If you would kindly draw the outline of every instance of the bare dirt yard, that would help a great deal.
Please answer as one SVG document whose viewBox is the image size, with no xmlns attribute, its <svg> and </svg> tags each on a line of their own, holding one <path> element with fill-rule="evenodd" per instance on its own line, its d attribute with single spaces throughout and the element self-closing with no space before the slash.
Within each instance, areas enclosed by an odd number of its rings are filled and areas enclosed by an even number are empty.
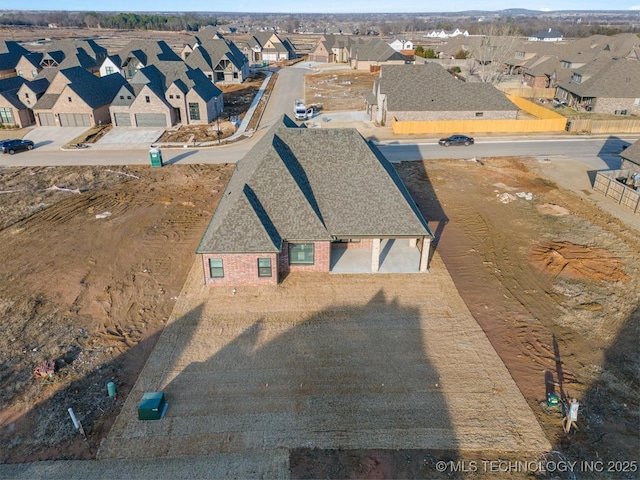
<svg viewBox="0 0 640 480">
<path fill-rule="evenodd" d="M 319 67 L 316 72 L 305 75 L 305 101 L 310 105 L 317 105 L 320 111 L 337 111 L 366 110 L 365 97 L 367 93 L 372 92 L 374 80 L 378 74 L 344 68 L 336 69 L 326 69 Z"/>
<path fill-rule="evenodd" d="M 162 168 L 5 168 L 0 171 L 0 321 L 3 334 L 0 338 L 0 438 L 2 462 L 21 462 L 41 459 L 92 458 L 111 427 L 173 309 L 194 258 L 194 250 L 232 170 L 230 166 L 173 166 Z M 547 179 L 534 159 L 484 159 L 482 163 L 447 160 L 404 163 L 396 166 L 438 238 L 437 248 L 464 301 L 513 377 L 553 447 L 572 461 L 609 461 L 618 478 L 636 478 L 630 462 L 638 461 L 639 322 L 640 243 L 638 233 L 604 211 Z M 293 450 L 289 459 L 291 475 L 298 478 L 345 478 L 434 477 L 433 461 L 476 457 L 458 451 L 310 449 Z M 562 432 L 560 409 L 546 407 L 546 394 L 552 391 L 567 398 L 576 397 L 581 403 L 578 431 Z M 87 442 L 76 433 L 65 409 L 71 405 L 77 413 L 87 434 Z M 35 378 L 33 371 L 49 359 L 56 365 L 52 376 Z M 106 396 L 106 382 L 115 381 L 119 394 L 115 401 Z M 412 279 L 399 276 L 390 287 L 394 291 Z M 345 416 L 350 408 L 336 405 Z"/>
</svg>

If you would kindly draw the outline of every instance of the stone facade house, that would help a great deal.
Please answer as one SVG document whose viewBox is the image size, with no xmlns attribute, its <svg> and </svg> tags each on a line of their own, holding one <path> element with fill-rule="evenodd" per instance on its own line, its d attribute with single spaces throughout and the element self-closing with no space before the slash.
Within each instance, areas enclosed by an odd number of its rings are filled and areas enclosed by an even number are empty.
<svg viewBox="0 0 640 480">
<path fill-rule="evenodd" d="M 34 115 L 39 126 L 53 126 L 68 127 L 83 126 L 90 127 L 110 122 L 109 106 L 115 94 L 127 81 L 120 76 L 97 77 L 80 66 L 59 70 L 44 93 L 38 99 L 32 108 Z M 21 93 L 27 94 L 26 88 Z"/>
<path fill-rule="evenodd" d="M 9 127 L 15 126 L 21 128 L 32 125 L 34 121 L 32 112 L 21 102 L 18 96 L 18 92 L 22 85 L 28 81 L 23 78 L 14 76 L 3 79 L 0 79 L 0 126 Z"/>
<path fill-rule="evenodd" d="M 348 63 L 350 58 L 350 48 L 355 42 L 353 38 L 349 36 L 343 35 L 324 34 L 319 39 L 314 49 L 309 55 L 309 60 L 314 62 L 327 63 Z"/>
<path fill-rule="evenodd" d="M 117 72 L 129 80 L 142 68 L 162 62 L 182 62 L 180 56 L 172 50 L 170 46 L 163 40 L 139 39 L 130 42 L 121 50 L 117 53 L 106 58 L 100 67 L 100 76 L 105 76 Z"/>
<path fill-rule="evenodd" d="M 376 68 L 382 65 L 403 65 L 410 63 L 410 59 L 401 53 L 390 47 L 387 43 L 380 39 L 376 38 L 365 42 L 357 42 L 350 47 L 349 63 L 353 69 L 360 70 L 371 71 L 372 67 Z"/>
<path fill-rule="evenodd" d="M 113 99 L 110 109 L 111 118 L 113 126 L 165 128 L 178 124 L 190 125 L 211 123 L 223 110 L 223 96 L 221 90 L 212 83 L 201 70 L 190 68 L 182 62 L 164 62 L 157 65 L 148 66 L 139 70 L 129 83 L 122 86 Z"/>
<path fill-rule="evenodd" d="M 242 83 L 250 76 L 249 63 L 247 58 L 233 42 L 232 42 L 221 37 L 219 38 L 204 40 L 197 40 L 194 46 L 188 54 L 184 51 L 185 57 L 184 62 L 190 67 L 194 69 L 198 68 L 214 83 Z"/>
<path fill-rule="evenodd" d="M 107 50 L 92 40 L 64 39 L 66 40 L 58 40 L 50 44 L 42 55 L 39 66 L 44 70 L 51 69 L 60 70 L 75 67 L 80 67 L 94 74 L 98 73 L 101 65 L 107 57 Z"/>
<path fill-rule="evenodd" d="M 18 42 L 5 40 L 0 40 L 0 79 L 11 77 L 17 75 L 17 65 L 22 56 L 30 54 L 30 52 L 19 44 Z"/>
<path fill-rule="evenodd" d="M 418 65 L 382 65 L 379 76 L 374 82 L 372 100 L 368 100 L 372 120 L 382 124 L 390 122 L 392 118 L 402 121 L 494 119 L 517 119 L 518 107 L 493 85 L 488 83 L 466 83 L 457 79 L 437 63 L 431 62 Z"/>
<path fill-rule="evenodd" d="M 381 243 L 383 239 L 403 243 L 415 254 L 415 272 L 427 272 L 432 234 L 396 171 L 374 145 L 364 139 L 356 129 L 307 129 L 285 116 L 282 121 L 275 124 L 238 163 L 196 251 L 202 260 L 204 282 L 210 286 L 275 285 L 287 274 L 297 272 L 330 272 L 334 259 L 352 248 L 365 249 L 369 254 L 366 273 L 377 272 L 381 264 Z"/>
<path fill-rule="evenodd" d="M 571 79 L 558 85 L 556 96 L 567 103 L 571 107 L 579 111 L 620 115 L 640 115 L 640 61 L 635 60 L 617 59 L 608 60 L 604 57 L 573 72 Z"/>
</svg>

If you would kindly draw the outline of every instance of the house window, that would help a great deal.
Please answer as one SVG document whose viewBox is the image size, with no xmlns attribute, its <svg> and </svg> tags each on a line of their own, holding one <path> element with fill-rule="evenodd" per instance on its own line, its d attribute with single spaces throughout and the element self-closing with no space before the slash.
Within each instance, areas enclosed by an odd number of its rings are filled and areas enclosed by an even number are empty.
<svg viewBox="0 0 640 480">
<path fill-rule="evenodd" d="M 122 100 L 124 100 L 124 95 L 120 95 L 120 97 L 118 97 Z"/>
<path fill-rule="evenodd" d="M 220 258 L 210 258 L 209 260 L 210 278 L 224 278 L 223 260 Z"/>
<path fill-rule="evenodd" d="M 131 100 L 132 97 L 129 95 L 127 95 L 127 99 L 130 100 Z"/>
<path fill-rule="evenodd" d="M 176 99 L 180 99 L 181 98 L 180 95 L 176 95 Z"/>
<path fill-rule="evenodd" d="M 613 113 L 616 115 L 627 115 L 628 113 L 629 112 L 625 109 L 626 110 L 617 110 Z"/>
<path fill-rule="evenodd" d="M 149 96 L 145 96 L 145 101 L 146 103 L 150 103 L 150 98 Z"/>
<path fill-rule="evenodd" d="M 23 77 L 23 72 L 20 70 L 19 69 L 17 73 L 19 77 Z"/>
<path fill-rule="evenodd" d="M 189 103 L 189 116 L 191 120 L 200 120 L 199 106 L 198 103 Z"/>
<path fill-rule="evenodd" d="M 72 97 L 68 97 L 68 102 L 72 102 Z"/>
<path fill-rule="evenodd" d="M 271 258 L 257 258 L 258 270 L 258 277 L 272 277 L 272 269 Z"/>
<path fill-rule="evenodd" d="M 106 75 L 113 74 L 114 72 L 114 68 L 111 66 L 107 66 L 106 65 L 105 70 Z"/>
<path fill-rule="evenodd" d="M 12 125 L 15 123 L 11 109 L 7 107 L 0 107 L 0 124 L 8 124 Z"/>
<path fill-rule="evenodd" d="M 640 105 L 640 98 L 635 98 L 634 101 L 634 106 L 636 106 Z"/>
<path fill-rule="evenodd" d="M 239 78 L 238 73 L 239 72 L 233 72 L 233 77 L 234 79 L 238 79 Z"/>
<path fill-rule="evenodd" d="M 174 95 L 169 95 L 169 98 L 172 99 L 174 98 Z"/>
<path fill-rule="evenodd" d="M 289 264 L 295 264 L 314 265 L 314 244 L 310 243 L 305 244 L 289 244 Z"/>
<path fill-rule="evenodd" d="M 25 98 L 29 99 L 27 98 L 29 98 L 29 93 L 26 93 L 25 91 Z"/>
<path fill-rule="evenodd" d="M 477 118 L 483 117 L 483 112 L 476 112 L 475 115 L 476 119 Z"/>
<path fill-rule="evenodd" d="M 39 73 L 35 70 L 33 70 L 32 73 L 32 78 L 36 78 L 38 74 Z"/>
</svg>

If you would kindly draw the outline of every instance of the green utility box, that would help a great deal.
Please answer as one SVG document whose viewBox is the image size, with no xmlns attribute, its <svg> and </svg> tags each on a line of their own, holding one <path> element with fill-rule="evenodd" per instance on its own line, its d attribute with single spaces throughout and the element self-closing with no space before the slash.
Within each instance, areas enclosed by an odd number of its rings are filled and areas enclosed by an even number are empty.
<svg viewBox="0 0 640 480">
<path fill-rule="evenodd" d="M 550 407 L 555 407 L 559 406 L 560 400 L 558 395 L 553 393 L 549 393 L 547 396 L 547 406 Z"/>
<path fill-rule="evenodd" d="M 162 167 L 163 165 L 162 156 L 161 152 L 159 148 L 151 148 L 149 152 L 150 156 L 151 166 L 154 167 Z"/>
<path fill-rule="evenodd" d="M 138 416 L 139 420 L 160 420 L 164 415 L 168 406 L 163 392 L 145 392 L 138 406 Z"/>
</svg>

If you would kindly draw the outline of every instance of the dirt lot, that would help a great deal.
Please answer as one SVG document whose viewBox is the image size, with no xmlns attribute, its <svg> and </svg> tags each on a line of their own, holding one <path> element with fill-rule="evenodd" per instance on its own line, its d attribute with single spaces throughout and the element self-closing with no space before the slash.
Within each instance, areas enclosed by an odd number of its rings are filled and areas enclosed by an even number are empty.
<svg viewBox="0 0 640 480">
<path fill-rule="evenodd" d="M 372 91 L 374 79 L 378 76 L 369 72 L 355 71 L 347 68 L 336 70 L 326 70 L 320 66 L 315 73 L 305 75 L 305 101 L 310 105 L 318 105 L 320 111 L 339 111 L 366 110 L 365 94 Z"/>
<path fill-rule="evenodd" d="M 13 462 L 50 458 L 91 458 L 111 425 L 173 307 L 193 260 L 193 251 L 231 171 L 231 166 L 173 166 L 161 169 L 141 168 L 62 168 L 2 169 L 0 180 L 0 261 L 2 379 L 0 385 L 2 462 Z M 507 366 L 554 447 L 574 460 L 638 460 L 638 308 L 640 244 L 637 233 L 606 213 L 542 177 L 535 159 L 485 159 L 484 164 L 458 161 L 432 161 L 403 164 L 397 167 L 439 239 L 437 247 L 468 307 Z M 334 467 L 338 452 L 331 450 L 295 451 L 290 469 L 299 477 L 325 476 L 331 464 L 336 476 L 386 476 L 377 471 L 370 452 L 350 452 L 341 467 Z M 581 400 L 579 431 L 567 435 L 562 432 L 560 411 L 544 406 L 545 394 L 551 390 Z M 85 442 L 76 434 L 65 410 L 68 405 L 78 412 L 89 439 Z M 56 370 L 52 378 L 34 379 L 31 372 L 45 360 L 55 360 Z M 120 396 L 113 402 L 105 395 L 107 381 L 117 382 Z M 395 464 L 402 453 L 377 452 Z M 426 458 L 447 458 L 431 452 L 418 452 Z M 516 195 L 521 192 L 532 193 L 531 201 Z M 424 469 L 406 474 L 424 475 Z"/>
</svg>

